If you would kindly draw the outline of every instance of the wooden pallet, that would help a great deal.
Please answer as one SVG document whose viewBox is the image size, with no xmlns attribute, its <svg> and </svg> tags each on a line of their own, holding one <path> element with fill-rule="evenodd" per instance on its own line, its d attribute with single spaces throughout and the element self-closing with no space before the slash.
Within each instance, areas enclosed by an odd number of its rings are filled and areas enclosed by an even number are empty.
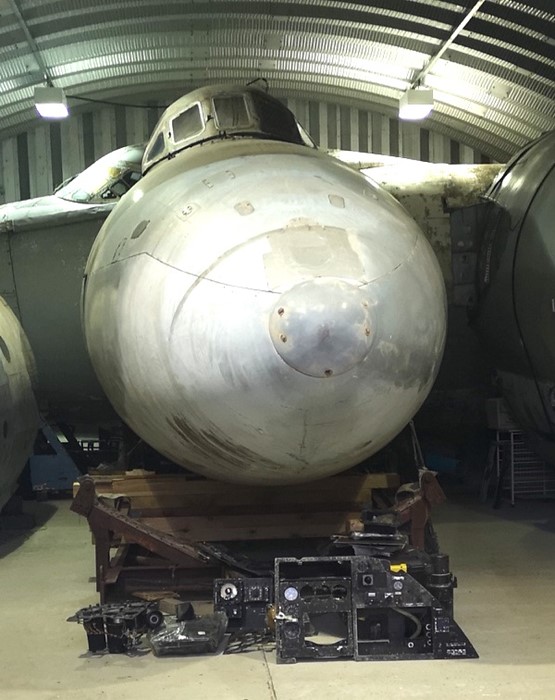
<svg viewBox="0 0 555 700">
<path fill-rule="evenodd" d="M 398 487 L 400 478 L 395 474 L 341 475 L 309 483 L 289 486 L 248 486 L 216 482 L 203 479 L 192 479 L 185 475 L 157 475 L 139 470 L 121 475 L 95 477 L 95 486 L 98 494 L 111 497 L 124 496 L 129 499 L 131 508 L 130 515 L 155 528 L 168 533 L 178 533 L 196 541 L 218 541 L 307 537 L 325 537 L 345 531 L 347 521 L 358 517 L 362 508 L 369 502 L 374 489 L 390 489 Z"/>
</svg>

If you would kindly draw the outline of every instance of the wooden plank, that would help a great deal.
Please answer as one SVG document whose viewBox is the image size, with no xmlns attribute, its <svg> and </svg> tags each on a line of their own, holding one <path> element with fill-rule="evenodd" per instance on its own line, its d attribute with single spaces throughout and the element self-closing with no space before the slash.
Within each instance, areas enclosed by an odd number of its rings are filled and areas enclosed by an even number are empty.
<svg viewBox="0 0 555 700">
<path fill-rule="evenodd" d="M 180 493 L 195 494 L 248 494 L 249 500 L 252 496 L 265 495 L 273 492 L 280 493 L 303 493 L 308 495 L 312 493 L 326 491 L 334 493 L 339 489 L 344 492 L 348 490 L 352 492 L 357 492 L 361 489 L 395 487 L 399 485 L 399 478 L 397 474 L 376 473 L 377 474 L 336 476 L 321 480 L 287 486 L 256 486 L 237 484 L 230 484 L 202 479 L 190 480 L 179 475 L 159 475 L 152 477 L 141 477 L 130 479 L 126 477 L 117 477 L 112 480 L 112 489 L 114 493 L 121 491 L 127 494 L 152 493 L 174 493 L 177 488 Z"/>
<path fill-rule="evenodd" d="M 192 479 L 185 475 L 161 475 L 139 473 L 113 477 L 101 476 L 95 481 L 97 493 L 111 496 L 124 495 L 130 499 L 131 515 L 142 523 L 164 532 L 181 534 L 191 540 L 220 541 L 258 539 L 285 539 L 299 537 L 327 537 L 346 530 L 346 521 L 358 518 L 362 509 L 369 501 L 374 489 L 395 488 L 399 483 L 398 475 L 381 473 L 364 475 L 346 474 L 304 484 L 281 487 L 248 486 L 222 483 L 203 479 Z"/>
<path fill-rule="evenodd" d="M 277 518 L 272 514 L 243 515 L 206 517 L 191 516 L 174 518 L 157 517 L 140 519 L 143 523 L 164 532 L 178 534 L 194 541 L 239 541 L 246 540 L 326 537 L 347 531 L 347 522 L 359 517 L 359 512 L 327 512 L 314 513 L 284 514 Z"/>
<path fill-rule="evenodd" d="M 350 504 L 350 510 L 359 509 L 369 500 L 373 489 L 396 488 L 399 484 L 398 475 L 378 473 L 362 475 L 342 475 L 304 484 L 283 487 L 269 486 L 252 486 L 229 484 L 201 479 L 191 480 L 185 475 L 130 475 L 111 477 L 103 475 L 94 479 L 98 495 L 124 495 L 130 498 L 133 510 L 172 509 L 190 509 L 190 514 L 230 512 L 243 506 L 249 508 L 258 506 L 259 510 L 271 508 L 280 513 L 288 506 L 302 505 L 305 510 L 318 509 L 318 504 L 324 504 L 319 509 L 328 509 L 330 503 L 337 503 L 337 510 L 343 509 L 346 504 Z M 77 483 L 74 487 L 74 496 L 78 487 Z"/>
<path fill-rule="evenodd" d="M 184 507 L 181 503 L 174 507 L 165 505 L 161 507 L 157 506 L 140 508 L 134 505 L 129 513 L 131 517 L 145 518 L 160 517 L 175 518 L 189 516 L 206 516 L 213 517 L 233 515 L 247 515 L 256 516 L 262 512 L 269 514 L 278 515 L 290 513 L 306 513 L 331 512 L 342 513 L 354 510 L 360 511 L 362 507 L 358 508 L 358 504 L 348 501 L 330 499 L 326 501 L 311 503 L 245 503 L 237 505 L 219 504 L 212 504 L 207 505 L 204 501 L 190 502 Z"/>
<path fill-rule="evenodd" d="M 155 479 L 115 480 L 112 485 L 113 494 L 123 493 L 130 498 L 132 509 L 136 511 L 150 510 L 159 508 L 170 509 L 180 508 L 188 510 L 190 514 L 224 514 L 243 509 L 247 512 L 286 512 L 297 505 L 306 510 L 346 510 L 359 510 L 370 500 L 373 489 L 397 487 L 398 475 L 371 474 L 360 476 L 341 476 L 315 482 L 287 487 L 266 487 L 246 486 L 205 481 L 189 481 L 185 479 Z M 336 508 L 329 506 L 336 503 Z"/>
<path fill-rule="evenodd" d="M 97 495 L 108 496 L 112 496 L 113 494 L 112 484 L 113 480 L 113 476 L 109 477 L 104 476 L 102 477 L 94 477 L 95 487 Z M 79 480 L 73 483 L 72 491 L 73 497 L 75 497 L 80 486 Z"/>
</svg>

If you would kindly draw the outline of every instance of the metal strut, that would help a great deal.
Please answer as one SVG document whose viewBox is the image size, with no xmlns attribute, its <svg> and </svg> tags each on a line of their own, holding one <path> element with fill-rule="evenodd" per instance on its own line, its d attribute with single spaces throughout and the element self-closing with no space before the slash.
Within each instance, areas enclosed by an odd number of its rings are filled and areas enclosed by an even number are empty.
<svg viewBox="0 0 555 700">
<path fill-rule="evenodd" d="M 179 541 L 166 534 L 151 528 L 109 506 L 100 503 L 97 497 L 94 482 L 90 476 L 86 476 L 82 480 L 78 491 L 71 506 L 71 510 L 87 518 L 95 543 L 97 588 L 103 597 L 103 584 L 105 576 L 110 569 L 110 550 L 114 533 L 121 535 L 128 542 L 135 543 L 163 558 L 178 565 L 190 565 L 192 559 L 202 564 L 214 563 L 213 558 L 194 543 Z"/>
<path fill-rule="evenodd" d="M 239 572 L 257 575 L 261 574 L 257 568 L 242 560 L 234 557 L 213 544 L 187 541 L 157 530 L 127 515 L 113 507 L 105 505 L 98 500 L 93 479 L 88 475 L 81 480 L 79 489 L 71 506 L 71 510 L 87 518 L 95 543 L 97 588 L 104 598 L 103 586 L 107 575 L 111 568 L 110 551 L 114 533 L 122 536 L 126 543 L 135 543 L 168 561 L 179 566 L 191 566 L 191 559 L 203 565 L 217 566 L 224 564 Z"/>
</svg>

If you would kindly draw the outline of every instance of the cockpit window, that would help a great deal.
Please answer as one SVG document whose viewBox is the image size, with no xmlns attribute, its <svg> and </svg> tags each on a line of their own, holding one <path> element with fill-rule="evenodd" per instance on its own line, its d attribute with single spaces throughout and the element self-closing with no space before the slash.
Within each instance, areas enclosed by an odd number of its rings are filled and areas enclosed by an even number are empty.
<svg viewBox="0 0 555 700">
<path fill-rule="evenodd" d="M 288 110 L 262 92 L 256 92 L 252 91 L 251 96 L 260 124 L 262 132 L 271 135 L 278 136 L 284 140 L 296 143 L 302 143 L 295 119 L 292 113 Z"/>
<path fill-rule="evenodd" d="M 297 122 L 290 110 L 280 101 L 253 87 L 216 85 L 198 89 L 176 101 L 162 115 L 153 132 L 142 163 L 143 175 L 156 164 L 190 148 L 218 139 L 262 138 L 315 147 L 315 145 Z"/>
<path fill-rule="evenodd" d="M 252 120 L 250 119 L 243 95 L 216 96 L 213 100 L 216 122 L 219 131 L 234 130 L 242 128 L 246 128 L 252 125 Z"/>
<path fill-rule="evenodd" d="M 176 143 L 189 139 L 199 133 L 203 130 L 203 123 L 199 104 L 197 103 L 177 116 L 171 121 L 171 125 L 173 136 L 173 141 Z M 156 155 L 151 153 L 149 156 Z"/>
<path fill-rule="evenodd" d="M 141 173 L 136 171 L 129 171 L 124 173 L 121 177 L 110 185 L 101 195 L 102 199 L 114 199 L 119 198 L 129 190 L 141 177 Z"/>
<path fill-rule="evenodd" d="M 150 161 L 156 158 L 161 155 L 164 149 L 164 138 L 163 133 L 160 132 L 154 142 L 145 156 L 145 160 Z"/>
</svg>

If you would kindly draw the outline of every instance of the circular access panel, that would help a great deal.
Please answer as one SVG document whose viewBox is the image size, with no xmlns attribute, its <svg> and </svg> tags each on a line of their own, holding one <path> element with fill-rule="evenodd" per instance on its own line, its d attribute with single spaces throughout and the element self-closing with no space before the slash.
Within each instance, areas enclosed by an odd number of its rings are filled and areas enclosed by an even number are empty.
<svg viewBox="0 0 555 700">
<path fill-rule="evenodd" d="M 324 378 L 342 374 L 353 368 L 366 357 L 372 343 L 372 331 L 370 315 L 370 304 L 366 293 L 360 288 L 344 280 L 333 278 L 319 278 L 298 284 L 282 295 L 271 313 L 269 328 L 273 344 L 280 357 L 293 369 L 310 376 Z"/>
</svg>

